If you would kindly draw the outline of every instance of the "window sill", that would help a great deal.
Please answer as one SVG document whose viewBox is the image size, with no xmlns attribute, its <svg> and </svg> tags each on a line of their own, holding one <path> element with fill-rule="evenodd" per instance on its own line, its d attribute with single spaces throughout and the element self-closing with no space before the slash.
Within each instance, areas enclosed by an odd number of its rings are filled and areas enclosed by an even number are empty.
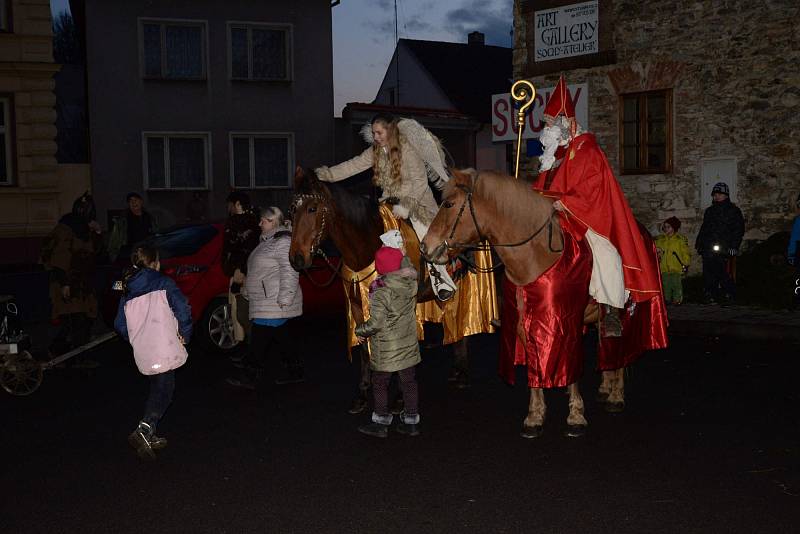
<svg viewBox="0 0 800 534">
<path fill-rule="evenodd" d="M 246 190 L 288 190 L 292 189 L 292 185 L 285 185 L 281 186 L 232 186 L 239 190 L 239 189 Z"/>
<path fill-rule="evenodd" d="M 232 77 L 228 79 L 232 82 L 258 83 L 271 84 L 289 84 L 294 81 L 291 79 L 267 79 L 245 78 L 234 78 Z"/>
<path fill-rule="evenodd" d="M 208 82 L 208 77 L 198 78 L 167 78 L 163 77 L 143 76 L 142 79 L 146 81 L 174 82 Z"/>
<path fill-rule="evenodd" d="M 210 192 L 212 188 L 205 186 L 201 187 L 189 187 L 159 188 L 155 188 L 149 187 L 145 188 L 146 191 L 151 192 L 172 192 L 195 191 L 201 191 Z"/>
<path fill-rule="evenodd" d="M 672 174 L 673 171 L 670 169 L 635 169 L 633 170 L 621 170 L 620 175 L 624 176 L 647 175 L 665 175 Z"/>
</svg>

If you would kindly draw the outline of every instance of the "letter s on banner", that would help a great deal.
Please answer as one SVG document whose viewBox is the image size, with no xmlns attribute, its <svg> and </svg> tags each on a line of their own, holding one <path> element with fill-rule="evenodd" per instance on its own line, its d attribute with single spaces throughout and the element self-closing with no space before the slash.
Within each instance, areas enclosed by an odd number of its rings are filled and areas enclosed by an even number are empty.
<svg viewBox="0 0 800 534">
<path fill-rule="evenodd" d="M 508 112 L 508 101 L 504 99 L 496 99 L 493 105 L 493 112 L 492 129 L 495 138 L 503 138 L 506 134 L 508 130 L 508 120 L 505 114 Z"/>
</svg>

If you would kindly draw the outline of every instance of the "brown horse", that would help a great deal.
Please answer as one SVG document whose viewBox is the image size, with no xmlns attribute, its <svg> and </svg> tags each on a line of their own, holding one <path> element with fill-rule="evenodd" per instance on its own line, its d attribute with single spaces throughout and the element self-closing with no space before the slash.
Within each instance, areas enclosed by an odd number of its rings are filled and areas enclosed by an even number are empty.
<svg viewBox="0 0 800 534">
<path fill-rule="evenodd" d="M 442 204 L 421 245 L 422 253 L 428 261 L 442 262 L 462 248 L 485 239 L 491 243 L 504 264 L 506 277 L 517 286 L 524 286 L 536 280 L 560 259 L 564 245 L 564 239 L 553 204 L 554 200 L 538 193 L 527 184 L 512 177 L 492 172 L 453 171 L 453 177 L 445 190 Z M 603 382 L 600 387 L 599 397 L 608 403 L 609 411 L 620 411 L 624 403 L 623 367 L 603 371 Z M 528 415 L 523 424 L 523 437 L 535 437 L 540 435 L 545 418 L 546 407 L 542 388 L 532 387 Z M 568 436 L 582 435 L 587 424 L 584 414 L 584 404 L 576 382 L 568 385 L 569 399 Z M 583 312 L 583 324 L 597 322 L 598 306 L 592 303 Z M 505 328 L 515 328 L 520 339 L 537 333 L 525 332 L 521 321 L 518 325 L 505 324 Z M 638 346 L 631 349 L 631 354 L 637 351 L 636 357 L 643 352 Z M 642 313 L 644 320 L 649 320 L 649 313 Z M 585 290 L 588 296 L 588 277 Z M 602 350 L 616 345 L 605 345 Z"/>
<path fill-rule="evenodd" d="M 364 311 L 368 303 L 364 302 L 366 295 L 352 281 L 352 276 L 356 276 L 359 282 L 370 281 L 376 274 L 371 266 L 376 252 L 381 245 L 380 236 L 385 231 L 377 200 L 352 194 L 343 184 L 321 182 L 314 173 L 298 168 L 295 174 L 295 195 L 293 203 L 293 230 L 290 251 L 290 263 L 298 270 L 310 267 L 313 255 L 320 251 L 320 244 L 329 237 L 339 250 L 342 262 L 351 273 L 344 281 L 350 312 L 356 325 L 365 320 Z M 354 408 L 350 412 L 357 413 L 355 407 L 364 402 L 370 382 L 367 350 L 360 350 L 361 379 L 359 384 L 360 396 L 354 400 Z M 408 242 L 407 254 L 414 265 L 420 266 L 419 245 Z M 418 302 L 426 302 L 434 299 L 430 284 L 425 282 L 418 296 Z M 467 359 L 465 338 L 454 344 L 454 354 L 462 359 Z M 415 235 L 409 226 L 409 236 Z"/>
</svg>

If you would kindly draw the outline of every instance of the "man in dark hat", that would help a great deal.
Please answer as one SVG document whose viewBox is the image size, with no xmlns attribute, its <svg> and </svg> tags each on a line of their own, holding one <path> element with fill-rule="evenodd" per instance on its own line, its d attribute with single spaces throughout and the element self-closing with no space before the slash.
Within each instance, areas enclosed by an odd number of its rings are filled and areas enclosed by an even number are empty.
<svg viewBox="0 0 800 534">
<path fill-rule="evenodd" d="M 109 237 L 108 250 L 111 261 L 115 261 L 122 249 L 139 242 L 155 234 L 157 230 L 157 223 L 154 217 L 144 209 L 142 196 L 135 192 L 131 192 L 126 195 L 126 201 L 128 208 L 123 216 L 116 217 L 113 222 L 113 227 Z"/>
<path fill-rule="evenodd" d="M 703 259 L 703 272 L 705 299 L 706 303 L 719 303 L 726 304 L 732 302 L 735 297 L 735 284 L 728 269 L 730 261 L 738 255 L 744 233 L 744 220 L 741 210 L 729 200 L 729 186 L 724 182 L 717 182 L 712 189 L 712 205 L 705 210 L 703 221 L 694 246 Z"/>
</svg>

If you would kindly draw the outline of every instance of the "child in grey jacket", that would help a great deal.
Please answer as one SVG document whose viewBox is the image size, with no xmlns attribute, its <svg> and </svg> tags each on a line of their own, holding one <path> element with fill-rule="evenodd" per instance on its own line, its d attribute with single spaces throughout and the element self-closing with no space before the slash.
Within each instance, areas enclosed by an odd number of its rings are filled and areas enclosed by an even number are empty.
<svg viewBox="0 0 800 534">
<path fill-rule="evenodd" d="M 400 415 L 401 423 L 397 428 L 398 432 L 413 436 L 419 435 L 418 388 L 415 376 L 416 366 L 421 360 L 416 328 L 416 318 L 417 272 L 399 249 L 385 246 L 376 251 L 375 267 L 379 276 L 370 287 L 370 319 L 357 326 L 355 332 L 361 343 L 370 338 L 371 355 L 370 362 L 374 402 L 374 409 L 371 423 L 358 427 L 359 431 L 368 435 L 385 438 L 393 418 L 388 406 L 388 388 L 391 376 L 394 372 L 398 373 L 400 385 L 405 403 L 405 411 Z"/>
</svg>

